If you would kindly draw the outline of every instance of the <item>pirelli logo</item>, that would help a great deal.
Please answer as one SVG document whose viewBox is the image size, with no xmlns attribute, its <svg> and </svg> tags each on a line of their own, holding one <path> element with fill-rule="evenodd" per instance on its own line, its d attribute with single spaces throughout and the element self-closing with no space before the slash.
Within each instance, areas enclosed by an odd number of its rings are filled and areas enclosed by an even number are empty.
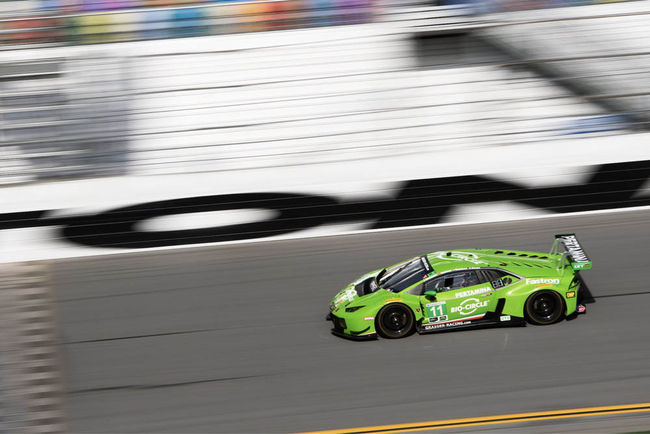
<svg viewBox="0 0 650 434">
<path fill-rule="evenodd" d="M 567 250 L 571 256 L 574 261 L 582 262 L 586 262 L 590 261 L 580 244 L 575 235 L 571 234 L 569 235 L 563 235 L 559 236 Z"/>
</svg>

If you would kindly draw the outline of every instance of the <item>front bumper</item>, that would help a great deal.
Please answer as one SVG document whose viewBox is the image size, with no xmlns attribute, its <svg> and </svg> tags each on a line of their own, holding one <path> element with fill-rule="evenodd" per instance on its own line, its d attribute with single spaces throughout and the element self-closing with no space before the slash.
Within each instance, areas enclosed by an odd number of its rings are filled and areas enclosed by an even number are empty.
<svg viewBox="0 0 650 434">
<path fill-rule="evenodd" d="M 332 333 L 337 336 L 346 338 L 354 340 L 369 340 L 376 339 L 377 335 L 375 332 L 373 327 L 369 326 L 357 332 L 348 329 L 348 325 L 345 319 L 336 316 L 330 313 L 328 317 L 333 323 Z"/>
</svg>

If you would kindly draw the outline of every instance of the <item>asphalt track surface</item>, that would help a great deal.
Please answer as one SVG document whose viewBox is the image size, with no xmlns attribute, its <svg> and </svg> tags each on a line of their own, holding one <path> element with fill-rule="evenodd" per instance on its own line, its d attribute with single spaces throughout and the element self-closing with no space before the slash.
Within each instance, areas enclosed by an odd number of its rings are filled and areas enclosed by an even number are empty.
<svg viewBox="0 0 650 434">
<path fill-rule="evenodd" d="M 67 407 L 71 432 L 177 432 L 288 432 L 379 425 L 583 407 L 650 402 L 650 273 L 649 268 L 650 210 L 620 213 L 421 229 L 66 260 L 52 263 L 68 391 Z M 555 232 L 576 231 L 594 262 L 594 269 L 583 273 L 596 299 L 583 317 L 549 326 L 464 331 L 358 343 L 330 335 L 330 324 L 324 320 L 330 298 L 340 288 L 364 272 L 424 252 L 454 248 L 487 247 L 546 251 Z M 624 432 L 650 428 L 650 415 L 638 414 L 456 429 L 452 432 Z"/>
</svg>

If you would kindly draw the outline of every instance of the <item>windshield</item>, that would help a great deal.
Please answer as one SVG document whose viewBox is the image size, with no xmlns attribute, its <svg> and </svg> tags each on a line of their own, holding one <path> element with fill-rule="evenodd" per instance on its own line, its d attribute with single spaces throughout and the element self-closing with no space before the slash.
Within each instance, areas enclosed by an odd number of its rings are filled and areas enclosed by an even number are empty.
<svg viewBox="0 0 650 434">
<path fill-rule="evenodd" d="M 386 289 L 393 292 L 398 292 L 424 279 L 430 270 L 430 266 L 424 257 L 417 257 L 405 263 L 398 265 L 386 270 L 378 275 L 379 279 L 377 283 L 379 287 Z"/>
</svg>

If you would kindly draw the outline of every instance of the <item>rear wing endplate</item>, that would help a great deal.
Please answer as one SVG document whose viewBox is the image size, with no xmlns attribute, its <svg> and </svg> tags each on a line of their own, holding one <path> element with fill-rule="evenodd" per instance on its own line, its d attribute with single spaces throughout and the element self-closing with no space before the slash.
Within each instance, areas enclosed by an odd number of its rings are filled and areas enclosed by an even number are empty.
<svg viewBox="0 0 650 434">
<path fill-rule="evenodd" d="M 592 268 L 592 262 L 581 245 L 574 233 L 568 233 L 566 234 L 556 234 L 554 242 L 549 253 L 551 255 L 556 255 L 561 253 L 562 257 L 558 264 L 558 268 L 563 268 L 567 257 L 573 270 L 583 270 Z M 563 249 L 562 253 L 560 250 L 561 246 Z"/>
</svg>

